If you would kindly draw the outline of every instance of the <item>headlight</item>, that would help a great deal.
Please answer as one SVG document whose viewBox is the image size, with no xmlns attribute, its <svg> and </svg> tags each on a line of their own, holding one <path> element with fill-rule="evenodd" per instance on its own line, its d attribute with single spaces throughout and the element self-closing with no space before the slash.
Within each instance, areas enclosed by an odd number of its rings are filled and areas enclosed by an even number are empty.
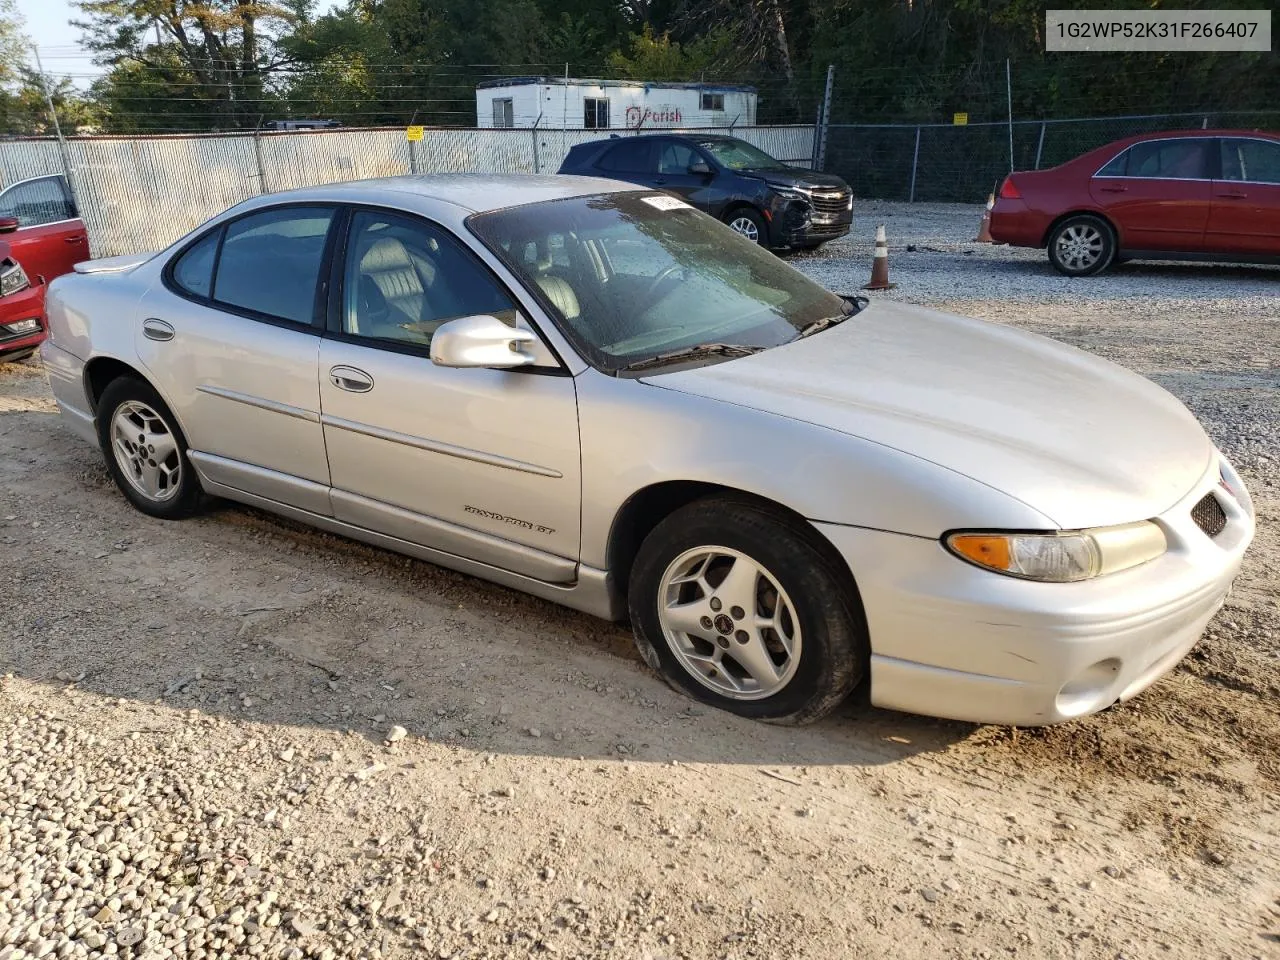
<svg viewBox="0 0 1280 960">
<path fill-rule="evenodd" d="M 944 545 L 955 555 L 978 566 L 1013 577 L 1048 582 L 1071 582 L 1089 579 L 1131 568 L 1163 555 L 1167 549 L 1167 541 L 1162 529 L 1153 522 L 1143 521 L 1119 526 L 1047 533 L 955 532 L 944 537 Z"/>
<path fill-rule="evenodd" d="M 7 296 L 18 292 L 30 286 L 29 280 L 21 265 L 11 260 L 5 260 L 0 265 L 0 297 Z"/>
<path fill-rule="evenodd" d="M 787 199 L 793 200 L 810 201 L 808 195 L 793 186 L 768 182 L 766 181 L 767 185 L 778 195 Z"/>
</svg>

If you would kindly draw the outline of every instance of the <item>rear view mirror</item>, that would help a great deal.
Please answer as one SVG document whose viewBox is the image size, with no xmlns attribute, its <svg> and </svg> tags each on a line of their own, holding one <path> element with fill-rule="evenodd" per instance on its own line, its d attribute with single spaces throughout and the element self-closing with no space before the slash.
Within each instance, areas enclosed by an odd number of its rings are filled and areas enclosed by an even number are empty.
<svg viewBox="0 0 1280 960">
<path fill-rule="evenodd" d="M 688 168 L 688 172 L 693 175 L 710 175 L 712 172 L 711 167 L 704 161 L 698 160 L 690 164 Z"/>
<path fill-rule="evenodd" d="M 14 217 L 0 217 L 0 234 L 7 234 L 16 231 L 20 225 L 20 221 Z"/>
<path fill-rule="evenodd" d="M 438 327 L 432 336 L 430 346 L 430 357 L 433 363 L 446 367 L 511 368 L 535 363 L 535 356 L 521 350 L 521 345 L 534 342 L 537 338 L 531 331 L 514 328 L 489 315 L 475 315 L 449 321 Z"/>
</svg>

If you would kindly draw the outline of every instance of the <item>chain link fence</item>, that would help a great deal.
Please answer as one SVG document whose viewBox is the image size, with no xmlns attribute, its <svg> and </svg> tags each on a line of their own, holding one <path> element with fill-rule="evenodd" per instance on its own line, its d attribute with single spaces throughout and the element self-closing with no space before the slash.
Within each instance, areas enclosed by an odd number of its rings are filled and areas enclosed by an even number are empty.
<svg viewBox="0 0 1280 960">
<path fill-rule="evenodd" d="M 601 130 L 428 128 L 421 142 L 408 142 L 403 128 L 254 134 L 71 138 L 66 141 L 66 161 L 95 257 L 159 250 L 227 207 L 258 194 L 334 182 L 419 173 L 475 172 L 490 173 L 555 173 L 572 145 L 602 138 Z M 0 172 L 4 186 L 32 177 L 66 172 L 58 141 L 51 139 L 0 140 Z M 735 128 L 732 132 L 783 160 L 809 166 L 814 147 L 814 126 Z"/>
<path fill-rule="evenodd" d="M 333 182 L 418 173 L 554 173 L 573 145 L 602 138 L 602 130 L 427 128 L 421 142 L 408 142 L 401 127 L 279 133 L 72 138 L 66 141 L 66 167 L 56 139 L 0 140 L 0 175 L 6 185 L 32 177 L 69 171 L 96 256 L 158 250 L 225 208 L 257 194 Z M 817 131 L 810 125 L 707 129 L 737 135 L 780 159 L 801 166 L 810 166 L 825 129 L 825 170 L 846 178 L 859 198 L 943 202 L 981 202 L 1010 169 L 1036 169 L 1055 165 L 1110 141 L 1142 132 L 1213 127 L 1251 129 L 1280 127 L 1280 111 L 1253 113 L 1206 113 L 1004 123 L 889 125 L 832 124 Z"/>
<path fill-rule="evenodd" d="M 1280 130 L 1280 111 L 1268 112 L 1174 114 L 976 124 L 865 125 L 835 124 L 828 126 L 824 169 L 849 181 L 858 197 L 894 200 L 936 202 L 982 202 L 1011 169 L 1021 170 L 1049 168 L 1109 142 L 1142 133 L 1203 128 Z"/>
</svg>

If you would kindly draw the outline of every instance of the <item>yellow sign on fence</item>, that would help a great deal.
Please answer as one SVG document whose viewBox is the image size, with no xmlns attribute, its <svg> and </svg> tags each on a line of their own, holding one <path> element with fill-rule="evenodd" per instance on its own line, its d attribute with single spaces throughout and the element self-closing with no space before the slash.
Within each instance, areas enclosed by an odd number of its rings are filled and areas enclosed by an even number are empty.
<svg viewBox="0 0 1280 960">
<path fill-rule="evenodd" d="M 421 142 L 424 138 L 424 126 L 409 126 L 406 130 L 406 139 L 411 142 Z"/>
<path fill-rule="evenodd" d="M 969 116 L 967 112 L 956 112 L 953 116 L 953 125 L 968 125 Z"/>
</svg>

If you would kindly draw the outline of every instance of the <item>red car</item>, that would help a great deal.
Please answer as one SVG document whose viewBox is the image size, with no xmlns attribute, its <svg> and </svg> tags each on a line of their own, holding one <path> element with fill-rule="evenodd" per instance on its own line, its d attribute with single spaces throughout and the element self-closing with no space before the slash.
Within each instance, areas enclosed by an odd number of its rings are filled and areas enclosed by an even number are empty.
<svg viewBox="0 0 1280 960">
<path fill-rule="evenodd" d="M 88 236 L 63 176 L 46 176 L 18 182 L 0 192 L 0 361 L 14 361 L 31 354 L 44 339 L 44 296 L 48 282 L 72 270 L 75 264 L 90 258 Z"/>
<path fill-rule="evenodd" d="M 1051 169 L 1012 173 L 1005 179 L 991 214 L 990 231 L 996 242 L 1047 249 L 1050 262 L 1062 273 L 1075 277 L 1099 273 L 1115 261 L 1138 258 L 1280 263 L 1280 134 L 1248 131 L 1198 130 L 1139 135 L 1120 140 Z"/>
</svg>

